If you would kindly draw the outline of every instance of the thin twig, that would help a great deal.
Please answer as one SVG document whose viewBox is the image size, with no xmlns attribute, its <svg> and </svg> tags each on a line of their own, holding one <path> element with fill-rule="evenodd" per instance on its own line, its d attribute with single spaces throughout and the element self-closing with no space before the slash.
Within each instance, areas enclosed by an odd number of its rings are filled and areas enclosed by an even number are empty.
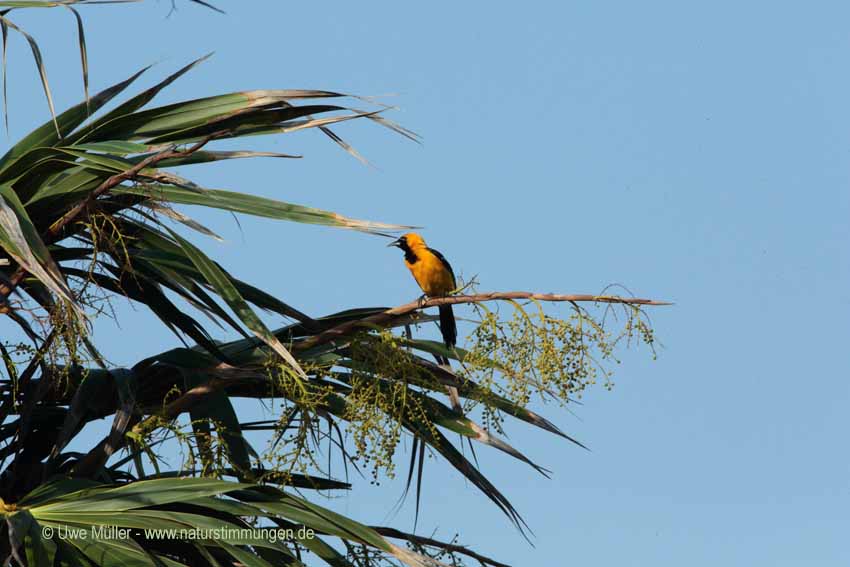
<svg viewBox="0 0 850 567">
<path fill-rule="evenodd" d="M 479 554 L 461 545 L 442 542 L 434 539 L 403 532 L 394 528 L 378 526 L 371 526 L 372 529 L 382 536 L 397 539 L 401 539 L 415 544 L 439 548 L 447 552 L 465 555 L 478 561 L 483 565 L 490 565 L 494 567 L 510 567 L 510 566 Z"/>
<path fill-rule="evenodd" d="M 143 436 L 158 424 L 171 421 L 181 414 L 189 410 L 225 385 L 225 381 L 220 379 L 213 379 L 189 390 L 165 407 L 162 413 L 153 415 L 140 422 L 135 415 L 130 423 L 135 422 L 131 431 L 136 435 Z M 128 439 L 128 435 L 123 435 L 114 440 L 111 434 L 103 438 L 74 468 L 73 475 L 79 477 L 87 477 L 93 474 L 106 463 L 109 456 L 125 445 Z"/>
</svg>

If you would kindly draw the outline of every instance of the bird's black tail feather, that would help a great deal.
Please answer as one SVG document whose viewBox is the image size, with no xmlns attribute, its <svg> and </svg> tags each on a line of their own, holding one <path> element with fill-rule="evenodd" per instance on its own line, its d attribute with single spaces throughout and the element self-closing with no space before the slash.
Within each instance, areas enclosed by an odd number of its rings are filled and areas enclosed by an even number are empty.
<svg viewBox="0 0 850 567">
<path fill-rule="evenodd" d="M 456 345 L 457 335 L 457 330 L 456 323 L 451 305 L 439 305 L 440 326 L 441 332 L 445 345 L 450 348 L 454 347 Z"/>
</svg>

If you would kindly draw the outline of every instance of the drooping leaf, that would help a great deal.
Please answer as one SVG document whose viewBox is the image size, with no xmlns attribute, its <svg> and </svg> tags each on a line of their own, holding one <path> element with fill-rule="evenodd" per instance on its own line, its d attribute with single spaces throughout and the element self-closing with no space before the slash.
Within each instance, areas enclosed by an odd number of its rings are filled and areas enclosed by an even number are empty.
<svg viewBox="0 0 850 567">
<path fill-rule="evenodd" d="M 276 352 L 301 378 L 306 379 L 306 374 L 297 361 L 254 312 L 250 307 L 224 272 L 200 250 L 174 232 L 169 231 L 174 239 L 183 249 L 188 257 L 199 271 L 203 274 L 209 284 L 215 288 L 218 293 L 245 325 Z"/>
<path fill-rule="evenodd" d="M 77 316 L 82 320 L 84 316 L 77 304 L 71 291 L 41 238 L 29 218 L 22 204 L 8 185 L 0 185 L 0 246 L 23 267 L 52 291 L 65 300 L 73 307 Z"/>
<path fill-rule="evenodd" d="M 8 28 L 16 31 L 24 37 L 30 46 L 37 69 L 45 95 L 56 132 L 59 137 L 61 137 L 61 131 L 56 116 L 52 94 L 48 83 L 47 74 L 39 46 L 33 37 L 10 20 L 4 16 L 0 14 L 0 22 L 4 24 L 4 29 Z"/>
<path fill-rule="evenodd" d="M 158 184 L 150 184 L 145 186 L 122 186 L 113 191 L 117 194 L 138 195 L 175 204 L 196 205 L 281 220 L 353 229 L 367 232 L 404 230 L 413 227 L 378 222 L 353 219 L 328 211 L 283 202 L 254 195 L 213 189 L 206 189 L 202 191 L 193 191 L 177 187 Z"/>
</svg>

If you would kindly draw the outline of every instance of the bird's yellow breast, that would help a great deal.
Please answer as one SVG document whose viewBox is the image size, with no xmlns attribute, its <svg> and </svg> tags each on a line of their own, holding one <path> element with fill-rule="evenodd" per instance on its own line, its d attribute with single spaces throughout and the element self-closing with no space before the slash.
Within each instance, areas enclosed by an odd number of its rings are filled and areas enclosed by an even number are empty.
<svg viewBox="0 0 850 567">
<path fill-rule="evenodd" d="M 456 285 L 453 277 L 451 273 L 445 266 L 441 260 L 427 249 L 415 249 L 416 261 L 412 262 L 406 259 L 405 263 L 422 290 L 429 296 L 439 296 L 446 295 L 454 289 Z"/>
</svg>

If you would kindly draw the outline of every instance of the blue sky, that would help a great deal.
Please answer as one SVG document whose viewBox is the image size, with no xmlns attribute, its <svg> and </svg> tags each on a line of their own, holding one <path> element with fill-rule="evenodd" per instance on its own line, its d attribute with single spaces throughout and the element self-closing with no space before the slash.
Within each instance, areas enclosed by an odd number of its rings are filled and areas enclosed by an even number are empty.
<svg viewBox="0 0 850 567">
<path fill-rule="evenodd" d="M 426 226 L 425 238 L 467 276 L 477 274 L 481 289 L 593 293 L 616 281 L 637 294 L 676 302 L 651 314 L 664 348 L 655 362 L 646 351 L 625 352 L 611 392 L 594 389 L 572 415 L 551 405 L 540 411 L 591 447 L 591 453 L 519 424 L 510 428 L 510 441 L 554 473 L 551 481 L 500 454 L 478 450 L 485 472 L 519 509 L 535 533 L 531 548 L 490 503 L 439 462 L 428 461 L 419 532 L 447 539 L 460 530 L 460 541 L 512 565 L 659 566 L 843 566 L 849 564 L 850 480 L 846 323 L 850 317 L 850 275 L 846 258 L 850 204 L 850 41 L 847 2 L 550 2 L 520 9 L 516 4 L 468 3 L 405 5 L 381 1 L 362 6 L 349 3 L 221 2 L 225 17 L 182 2 L 167 20 L 168 2 L 85 8 L 94 89 L 116 82 L 141 66 L 157 62 L 148 82 L 211 50 L 217 54 L 161 98 L 165 101 L 254 88 L 324 88 L 366 95 L 395 93 L 393 118 L 425 137 L 421 147 L 368 124 L 348 124 L 337 129 L 377 166 L 366 168 L 315 133 L 257 140 L 252 148 L 305 154 L 303 161 L 242 161 L 180 171 L 207 186 L 247 191 L 358 217 Z M 344 231 L 242 218 L 240 230 L 228 215 L 193 210 L 192 215 L 220 231 L 227 243 L 194 240 L 231 270 L 313 315 L 353 306 L 404 303 L 419 294 L 398 255 L 380 239 Z M 58 108 L 82 98 L 73 21 L 63 10 L 22 14 L 17 19 L 43 44 Z M 121 365 L 174 345 L 175 340 L 144 314 L 124 307 L 119 334 L 112 323 L 98 325 L 96 339 L 110 358 Z M 25 44 L 14 38 L 10 58 L 11 140 L 47 117 Z M 331 502 L 334 507 L 368 523 L 412 528 L 412 504 L 392 516 L 402 483 L 390 481 L 377 488 L 362 480 L 352 495 Z"/>
</svg>

